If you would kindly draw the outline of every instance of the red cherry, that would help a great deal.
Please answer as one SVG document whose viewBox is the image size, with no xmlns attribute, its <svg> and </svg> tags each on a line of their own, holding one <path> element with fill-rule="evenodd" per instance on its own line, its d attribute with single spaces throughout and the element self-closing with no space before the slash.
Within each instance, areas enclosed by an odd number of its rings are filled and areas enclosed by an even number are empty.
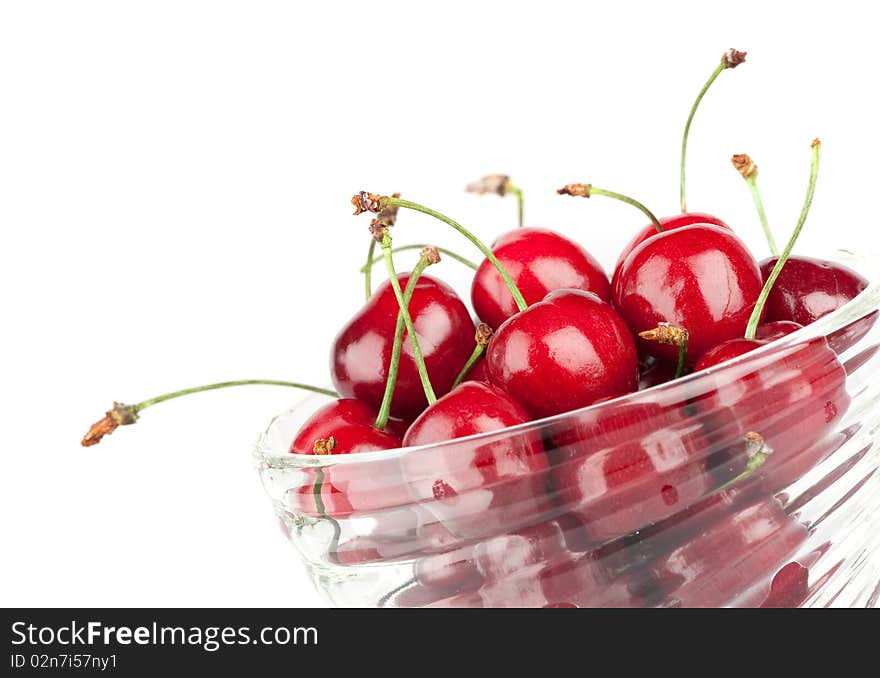
<svg viewBox="0 0 880 678">
<path fill-rule="evenodd" d="M 314 494 L 316 482 L 321 482 L 320 494 L 325 514 L 339 518 L 355 511 L 368 511 L 384 507 L 404 504 L 408 502 L 396 460 L 372 461 L 369 474 L 360 465 L 342 464 L 325 468 L 320 479 L 317 470 L 312 468 L 300 469 L 305 479 L 296 493 L 291 493 L 291 505 L 294 511 L 313 516 L 321 515 Z M 355 454 L 401 447 L 401 438 L 391 423 L 384 432 L 374 428 L 376 414 L 374 410 L 360 401 L 349 399 L 340 399 L 323 406 L 305 421 L 291 445 L 290 453 L 315 455 L 317 442 L 319 451 L 334 455 Z"/>
<path fill-rule="evenodd" d="M 376 412 L 361 401 L 350 399 L 338 399 L 320 408 L 303 423 L 290 447 L 290 452 L 294 454 L 315 454 L 314 446 L 316 441 L 333 437 L 336 444 L 329 453 L 336 455 L 358 453 L 397 448 L 401 446 L 402 435 L 395 433 L 396 424 L 391 420 L 386 431 L 379 431 L 374 426 Z"/>
<path fill-rule="evenodd" d="M 465 381 L 472 381 L 486 383 L 486 384 L 490 383 L 485 358 L 483 357 L 477 362 L 466 376 Z"/>
<path fill-rule="evenodd" d="M 762 281 L 757 264 L 743 243 L 732 232 L 717 226 L 691 225 L 656 235 L 643 243 L 628 255 L 612 283 L 612 292 L 615 305 L 634 334 L 652 329 L 665 322 L 689 330 L 688 359 L 691 364 L 704 352 L 725 340 L 744 335 L 749 318 L 761 291 Z M 678 349 L 673 346 L 642 340 L 640 345 L 645 352 L 668 361 L 677 361 Z"/>
<path fill-rule="evenodd" d="M 769 321 L 793 321 L 805 326 L 841 307 L 860 294 L 868 285 L 867 279 L 850 269 L 838 263 L 802 256 L 792 255 L 785 263 L 767 299 L 765 319 Z M 855 343 L 871 329 L 878 314 L 874 312 L 837 334 L 828 337 L 829 343 L 838 354 Z M 777 260 L 773 258 L 761 262 L 760 267 L 764 280 L 768 278 Z"/>
<path fill-rule="evenodd" d="M 757 327 L 755 339 L 759 341 L 770 342 L 788 335 L 804 327 L 798 323 L 790 321 L 773 321 L 771 322 L 765 322 Z"/>
<path fill-rule="evenodd" d="M 378 410 L 384 393 L 399 306 L 390 282 L 385 281 L 375 292 L 371 298 L 340 332 L 334 341 L 331 356 L 331 372 L 334 384 L 341 395 L 357 399 Z M 435 393 L 439 396 L 446 393 L 473 350 L 474 325 L 466 307 L 450 286 L 423 274 L 417 282 L 409 307 Z M 414 419 L 427 405 L 410 344 L 405 333 L 396 386 L 391 408 L 392 416 L 408 419 Z M 402 275 L 398 278 L 403 288 L 409 275 Z"/>
<path fill-rule="evenodd" d="M 758 471 L 770 490 L 777 490 L 800 477 L 818 461 L 815 452 L 822 452 L 816 446 L 842 418 L 849 406 L 850 398 L 846 390 L 846 372 L 823 337 L 803 343 L 768 352 L 761 357 L 715 372 L 716 388 L 696 397 L 694 402 L 707 424 L 715 444 L 731 444 L 731 453 L 744 465 L 748 448 L 742 444 L 742 437 L 750 433 L 759 433 L 771 452 Z M 760 341 L 731 340 L 709 351 L 698 361 L 696 369 L 704 369 L 768 344 Z"/>
<path fill-rule="evenodd" d="M 646 356 L 639 364 L 640 372 L 638 390 L 644 390 L 653 386 L 669 382 L 675 378 L 676 365 L 665 361 L 656 359 L 652 356 Z"/>
<path fill-rule="evenodd" d="M 686 226 L 699 224 L 715 225 L 731 231 L 727 224 L 718 218 L 708 214 L 702 213 L 690 212 L 673 216 L 658 218 L 664 233 Z M 614 272 L 615 278 L 623 263 L 631 252 L 647 240 L 659 234 L 654 224 L 650 223 L 639 230 L 621 252 L 615 265 Z"/>
<path fill-rule="evenodd" d="M 791 255 L 785 263 L 769 295 L 766 306 L 766 321 L 793 321 L 805 326 L 848 303 L 868 286 L 868 281 L 858 273 L 840 264 L 803 256 Z M 771 258 L 761 262 L 760 267 L 764 281 L 768 278 L 777 259 Z"/>
<path fill-rule="evenodd" d="M 732 512 L 665 556 L 652 563 L 647 571 L 668 595 L 667 604 L 683 607 L 715 608 L 720 607 L 757 607 L 767 598 L 774 573 L 808 537 L 807 529 L 794 518 L 787 515 L 777 500 L 769 499 Z"/>
<path fill-rule="evenodd" d="M 583 407 L 603 398 L 625 394 L 636 390 L 638 383 L 638 358 L 634 341 L 624 322 L 611 306 L 591 293 L 578 290 L 557 290 L 502 324 L 493 336 L 486 354 L 487 368 L 492 383 L 502 386 L 535 417 L 543 417 Z"/>
<path fill-rule="evenodd" d="M 796 561 L 792 561 L 778 571 L 771 582 L 770 590 L 760 607 L 765 608 L 796 608 L 809 596 L 809 569 Z"/>
<path fill-rule="evenodd" d="M 608 279 L 599 262 L 578 244 L 551 230 L 534 228 L 519 228 L 502 235 L 494 242 L 492 250 L 499 262 L 506 269 L 528 304 L 540 301 L 551 291 L 563 288 L 579 289 L 593 292 L 604 301 L 610 301 L 610 288 Z M 519 311 L 508 287 L 493 263 L 487 259 L 482 262 L 473 280 L 471 291 L 473 307 L 481 320 L 496 329 L 508 318 Z"/>
<path fill-rule="evenodd" d="M 681 408 L 648 402 L 598 408 L 584 412 L 573 424 L 561 424 L 552 436 L 560 462 L 551 470 L 551 485 L 561 505 L 580 514 L 592 542 L 601 542 L 620 537 L 667 518 L 694 502 L 710 489 L 710 478 L 706 472 L 705 459 L 710 450 L 698 420 L 685 415 Z"/>
<path fill-rule="evenodd" d="M 414 422 L 403 438 L 405 447 L 444 443 L 428 450 L 416 450 L 401 457 L 404 480 L 413 500 L 421 502 L 457 537 L 479 538 L 540 520 L 552 507 L 546 492 L 546 455 L 538 433 L 529 429 L 514 433 L 504 432 L 475 441 L 450 442 L 458 438 L 495 431 L 527 422 L 529 417 L 525 410 L 505 392 L 492 385 L 469 381 L 461 384 L 425 410 Z"/>
</svg>

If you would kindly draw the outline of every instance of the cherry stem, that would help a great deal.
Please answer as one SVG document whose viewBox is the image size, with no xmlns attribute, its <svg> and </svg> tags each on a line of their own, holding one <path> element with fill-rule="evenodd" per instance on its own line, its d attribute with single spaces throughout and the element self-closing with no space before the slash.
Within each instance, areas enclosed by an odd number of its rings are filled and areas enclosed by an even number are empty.
<svg viewBox="0 0 880 678">
<path fill-rule="evenodd" d="M 269 385 L 295 388 L 338 398 L 338 394 L 334 391 L 300 383 L 274 380 L 251 379 L 253 380 L 243 380 L 222 382 L 184 389 L 161 395 L 130 406 L 136 415 L 143 410 L 156 404 L 187 395 L 200 392 L 246 385 Z"/>
<path fill-rule="evenodd" d="M 361 195 L 354 197 L 359 206 L 363 207 L 369 204 L 376 204 L 383 207 L 387 205 L 395 206 L 420 212 L 433 217 L 445 223 L 460 233 L 479 249 L 482 253 L 496 268 L 510 291 L 517 306 L 520 311 L 526 310 L 527 305 L 521 293 L 508 273 L 500 263 L 490 249 L 473 234 L 459 223 L 444 215 L 423 205 L 393 196 L 375 196 L 371 194 Z"/>
<path fill-rule="evenodd" d="M 737 170 L 745 180 L 750 190 L 772 257 L 778 256 L 778 249 L 771 229 L 768 220 L 757 184 L 758 167 L 747 154 L 737 154 L 732 157 L 732 163 Z"/>
<path fill-rule="evenodd" d="M 462 369 L 452 384 L 453 389 L 463 382 L 474 366 L 482 356 L 489 341 L 493 333 L 491 327 L 484 323 L 480 323 L 476 328 L 475 339 L 475 348 Z"/>
<path fill-rule="evenodd" d="M 365 298 L 368 302 L 372 295 L 372 265 L 374 261 L 375 248 L 377 243 L 376 239 L 371 239 L 368 252 L 366 265 L 360 269 L 365 275 Z M 377 215 L 377 220 L 379 224 L 385 227 L 390 227 L 395 225 L 398 209 L 394 207 L 390 207 L 380 211 Z M 399 197 L 399 193 L 392 194 Z"/>
<path fill-rule="evenodd" d="M 777 260 L 761 291 L 748 323 L 744 339 L 754 340 L 764 307 L 775 283 L 785 264 L 788 259 L 806 221 L 814 194 L 821 154 L 821 142 L 816 138 L 812 143 L 811 167 L 807 194 L 796 226 L 786 246 L 781 255 Z"/>
<path fill-rule="evenodd" d="M 384 430 L 390 416 L 391 406 L 398 375 L 403 339 L 403 333 L 405 326 L 404 314 L 402 308 L 398 313 L 391 356 L 383 398 L 374 427 L 379 430 Z M 423 253 L 410 275 L 403 296 L 404 306 L 408 309 L 417 283 L 423 271 L 437 259 Z"/>
<path fill-rule="evenodd" d="M 391 252 L 392 239 L 386 228 L 381 237 L 381 245 L 390 282 L 396 296 L 406 329 L 408 333 L 420 378 L 428 404 L 432 405 L 437 399 L 429 378 L 423 356 L 415 330 L 413 322 L 396 273 Z"/>
<path fill-rule="evenodd" d="M 478 270 L 479 266 L 470 260 L 450 250 L 440 247 L 434 248 L 440 253 L 449 257 L 474 270 Z M 413 244 L 393 248 L 391 251 L 394 254 L 405 251 L 416 250 L 422 250 L 430 245 L 424 244 Z M 366 273 L 368 269 L 380 262 L 384 261 L 384 256 L 379 256 L 374 258 L 361 268 L 360 271 Z M 374 239 L 372 242 L 377 243 Z"/>
<path fill-rule="evenodd" d="M 331 541 L 327 550 L 328 556 L 333 563 L 339 563 L 337 554 L 339 541 L 341 534 L 341 527 L 336 519 L 327 514 L 322 497 L 322 488 L 325 480 L 323 467 L 318 467 L 316 470 L 316 479 L 313 488 L 313 494 L 318 515 L 331 523 L 333 530 L 333 534 Z"/>
<path fill-rule="evenodd" d="M 517 199 L 518 207 L 518 227 L 522 228 L 524 220 L 524 204 L 523 191 L 518 187 L 511 184 L 508 187 L 508 192 L 513 193 Z"/>
<path fill-rule="evenodd" d="M 682 140 L 680 166 L 680 204 L 682 213 L 687 213 L 686 198 L 686 164 L 687 146 L 690 128 L 696 112 L 704 96 L 719 75 L 728 68 L 734 68 L 745 60 L 746 53 L 731 49 L 723 54 L 721 61 L 700 91 L 691 108 L 684 130 Z"/>
<path fill-rule="evenodd" d="M 295 388 L 333 397 L 338 398 L 338 394 L 334 391 L 300 383 L 275 380 L 253 379 L 221 382 L 184 389 L 168 393 L 131 405 L 115 402 L 112 409 L 107 412 L 104 418 L 93 424 L 82 440 L 82 446 L 96 445 L 104 436 L 113 432 L 118 426 L 134 424 L 138 419 L 141 411 L 156 404 L 184 396 L 200 392 L 247 385 L 269 385 Z"/>
<path fill-rule="evenodd" d="M 375 248 L 377 243 L 375 239 L 371 239 L 368 251 L 367 262 L 360 270 L 364 273 L 365 291 L 365 297 L 368 302 L 372 295 L 372 267 L 375 262 L 383 259 L 383 257 L 379 257 L 374 260 Z"/>
<path fill-rule="evenodd" d="M 689 333 L 687 329 L 664 322 L 660 322 L 656 328 L 644 331 L 639 333 L 639 337 L 651 341 L 655 341 L 662 344 L 674 345 L 678 347 L 678 361 L 674 379 L 683 376 L 686 366 L 686 362 L 689 340 Z"/>
<path fill-rule="evenodd" d="M 738 483 L 753 475 L 764 463 L 772 451 L 765 443 L 763 436 L 754 432 L 749 432 L 744 436 L 747 449 L 748 459 L 745 470 L 732 479 L 719 486 L 718 491 Z"/>
<path fill-rule="evenodd" d="M 557 190 L 557 194 L 588 198 L 594 195 L 600 195 L 618 200 L 633 206 L 643 212 L 650 220 L 658 233 L 662 233 L 663 229 L 662 225 L 657 217 L 642 203 L 628 196 L 596 187 L 591 184 L 576 183 L 578 184 L 569 184 Z"/>
</svg>

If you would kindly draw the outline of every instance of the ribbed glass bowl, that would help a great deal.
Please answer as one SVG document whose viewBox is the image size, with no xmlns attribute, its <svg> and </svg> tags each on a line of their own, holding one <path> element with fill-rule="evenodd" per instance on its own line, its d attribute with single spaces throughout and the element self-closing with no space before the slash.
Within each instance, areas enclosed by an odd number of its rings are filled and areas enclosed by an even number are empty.
<svg viewBox="0 0 880 678">
<path fill-rule="evenodd" d="M 880 284 L 874 282 L 856 300 L 804 329 L 723 365 L 613 400 L 516 427 L 432 445 L 356 455 L 308 456 L 288 453 L 299 424 L 328 399 L 316 396 L 275 418 L 257 442 L 255 456 L 259 472 L 286 533 L 302 557 L 317 589 L 337 606 L 592 607 L 826 607 L 875 607 L 880 599 L 880 454 L 877 447 L 880 418 L 880 330 L 875 322 L 880 306 Z M 840 251 L 832 257 L 877 282 L 877 260 L 857 258 Z"/>
</svg>

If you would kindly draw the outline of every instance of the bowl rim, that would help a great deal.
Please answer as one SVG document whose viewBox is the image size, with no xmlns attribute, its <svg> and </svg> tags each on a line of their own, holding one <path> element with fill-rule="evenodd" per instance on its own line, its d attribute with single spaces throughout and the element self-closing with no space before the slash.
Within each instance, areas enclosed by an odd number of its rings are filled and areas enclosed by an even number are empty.
<svg viewBox="0 0 880 678">
<path fill-rule="evenodd" d="M 673 381 L 663 383 L 579 408 L 495 430 L 435 443 L 382 450 L 361 454 L 331 455 L 308 455 L 270 449 L 269 434 L 280 419 L 301 407 L 303 403 L 319 398 L 333 400 L 325 396 L 311 396 L 273 417 L 256 442 L 253 453 L 257 460 L 271 467 L 327 467 L 339 464 L 367 464 L 425 452 L 447 446 L 466 444 L 547 427 L 573 416 L 614 404 L 619 405 L 642 398 L 647 394 L 665 393 L 708 378 L 720 372 L 760 359 L 770 353 L 778 351 L 828 335 L 880 309 L 880 280 L 875 280 L 848 303 L 794 332 L 740 356 L 703 370 L 689 374 Z M 874 274 L 880 274 L 880 254 L 867 256 L 855 255 L 850 250 L 840 249 L 832 253 L 838 257 L 827 259 L 846 267 L 854 258 L 870 265 Z"/>
</svg>

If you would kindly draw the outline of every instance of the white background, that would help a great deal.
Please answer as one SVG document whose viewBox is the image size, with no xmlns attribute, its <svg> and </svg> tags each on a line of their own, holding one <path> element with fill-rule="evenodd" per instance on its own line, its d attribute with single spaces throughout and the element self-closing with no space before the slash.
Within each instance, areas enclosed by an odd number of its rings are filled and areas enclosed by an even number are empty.
<svg viewBox="0 0 880 678">
<path fill-rule="evenodd" d="M 749 51 L 747 64 L 721 75 L 696 118 L 690 145 L 689 207 L 723 216 L 763 257 L 764 248 L 747 189 L 728 162 L 731 153 L 749 152 L 758 163 L 765 203 L 781 242 L 794 225 L 807 183 L 810 140 L 820 135 L 825 149 L 818 191 L 800 250 L 817 254 L 830 245 L 859 249 L 875 238 L 878 157 L 875 24 L 863 3 L 585 3 L 450 2 L 434 3 L 154 2 L 7 2 L 0 12 L 0 297 L 2 305 L 0 420 L 2 424 L 0 604 L 24 606 L 323 606 L 290 545 L 281 535 L 250 456 L 254 439 L 270 418 L 300 397 L 283 389 L 256 387 L 206 394 L 156 407 L 94 448 L 80 448 L 79 438 L 115 399 L 131 403 L 179 387 L 232 378 L 265 377 L 327 383 L 327 349 L 337 330 L 362 301 L 361 265 L 367 246 L 367 217 L 350 217 L 349 196 L 358 189 L 403 195 L 446 211 L 489 240 L 515 223 L 514 202 L 462 194 L 464 183 L 487 172 L 507 172 L 527 191 L 526 220 L 576 237 L 608 264 L 644 219 L 629 207 L 598 198 L 588 202 L 554 196 L 554 188 L 574 180 L 632 194 L 665 215 L 677 211 L 679 135 L 693 97 L 729 46 Z M 405 214 L 394 232 L 397 243 L 429 241 L 468 251 L 469 244 L 421 215 Z M 437 270 L 467 293 L 465 271 L 451 260 Z"/>
</svg>

